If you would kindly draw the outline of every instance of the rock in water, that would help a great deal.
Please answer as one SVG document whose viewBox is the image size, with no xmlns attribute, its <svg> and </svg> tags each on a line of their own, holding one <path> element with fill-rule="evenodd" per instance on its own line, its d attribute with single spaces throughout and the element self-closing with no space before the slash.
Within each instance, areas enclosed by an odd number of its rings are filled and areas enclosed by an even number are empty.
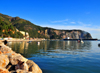
<svg viewBox="0 0 100 73">
<path fill-rule="evenodd" d="M 37 64 L 36 64 L 32 61 L 27 59 L 20 54 L 18 54 L 13 51 L 12 50 L 12 49 L 0 42 L 0 73 L 42 73 L 42 71 Z"/>
<path fill-rule="evenodd" d="M 32 73 L 42 73 L 42 71 L 37 64 L 36 65 L 33 61 L 29 60 L 26 62 L 29 68 L 29 71 L 32 71 Z"/>
<path fill-rule="evenodd" d="M 27 61 L 27 59 L 25 59 L 22 55 L 18 54 L 14 54 L 9 57 L 9 58 L 12 65 L 16 65 L 18 63 L 17 60 L 24 61 L 26 60 Z"/>
</svg>

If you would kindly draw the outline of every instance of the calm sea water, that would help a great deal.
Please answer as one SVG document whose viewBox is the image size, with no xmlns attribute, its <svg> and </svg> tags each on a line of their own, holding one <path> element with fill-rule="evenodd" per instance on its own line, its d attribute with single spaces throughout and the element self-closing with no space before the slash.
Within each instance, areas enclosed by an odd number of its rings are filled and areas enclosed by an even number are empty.
<svg viewBox="0 0 100 73">
<path fill-rule="evenodd" d="M 8 45 L 9 46 L 15 51 L 18 53 L 20 53 L 27 58 L 34 61 L 34 62 L 38 64 L 41 69 L 42 69 L 43 73 L 100 73 L 100 47 L 98 47 L 98 43 L 100 43 L 100 41 L 84 41 L 84 43 L 78 43 L 75 41 L 41 41 L 39 46 L 37 43 L 38 42 L 33 42 L 29 43 L 25 42 L 9 42 Z"/>
</svg>

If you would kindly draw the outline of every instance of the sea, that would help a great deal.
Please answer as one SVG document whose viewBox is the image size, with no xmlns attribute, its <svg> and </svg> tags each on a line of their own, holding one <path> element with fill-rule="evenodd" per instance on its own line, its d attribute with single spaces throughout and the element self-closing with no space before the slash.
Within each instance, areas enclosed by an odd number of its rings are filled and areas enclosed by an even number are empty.
<svg viewBox="0 0 100 73">
<path fill-rule="evenodd" d="M 42 69 L 43 73 L 100 73 L 100 47 L 98 45 L 100 42 L 100 41 L 84 41 L 84 43 L 79 43 L 76 41 L 71 41 L 55 40 L 46 40 L 48 41 L 44 41 L 38 42 L 41 44 L 37 44 L 39 43 L 35 41 L 33 42 L 8 42 L 8 44 L 7 45 L 12 48 L 12 50 L 16 52 L 21 54 L 28 59 L 33 61 Z"/>
</svg>

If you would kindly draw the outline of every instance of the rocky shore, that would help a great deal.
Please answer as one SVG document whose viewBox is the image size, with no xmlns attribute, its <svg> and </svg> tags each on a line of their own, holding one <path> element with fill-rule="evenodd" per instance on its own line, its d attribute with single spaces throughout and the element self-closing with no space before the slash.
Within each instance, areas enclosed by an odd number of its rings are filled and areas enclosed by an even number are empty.
<svg viewBox="0 0 100 73">
<path fill-rule="evenodd" d="M 5 43 L 1 42 L 0 43 L 0 73 L 42 73 L 42 71 L 37 64 L 36 64 L 32 61 L 27 59 L 20 54 L 15 52 L 9 47 L 3 44 Z"/>
</svg>

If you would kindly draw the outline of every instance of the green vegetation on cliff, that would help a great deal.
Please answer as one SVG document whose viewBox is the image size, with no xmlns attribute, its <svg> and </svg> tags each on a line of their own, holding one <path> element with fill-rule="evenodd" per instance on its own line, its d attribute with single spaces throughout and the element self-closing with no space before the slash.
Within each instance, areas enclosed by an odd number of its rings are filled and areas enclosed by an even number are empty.
<svg viewBox="0 0 100 73">
<path fill-rule="evenodd" d="M 0 20 L 1 18 L 0 23 L 0 35 L 5 34 L 5 36 L 10 36 L 14 37 L 15 33 L 13 35 L 12 32 L 16 32 L 17 36 L 15 37 L 22 37 L 22 33 L 21 35 L 20 33 L 15 31 L 15 27 L 16 28 L 20 31 L 23 31 L 28 32 L 30 37 L 35 38 L 45 38 L 58 39 L 67 38 L 65 37 L 78 38 L 76 37 L 77 35 L 79 39 L 79 37 L 82 33 L 84 37 L 82 38 L 87 38 L 88 39 L 92 38 L 90 34 L 87 32 L 83 33 L 85 32 L 81 30 L 58 30 L 51 28 L 46 27 L 44 28 L 36 25 L 27 20 L 22 19 L 18 17 L 11 17 L 7 15 L 1 14 L 0 15 Z M 5 31 L 6 32 L 2 32 L 3 28 Z M 10 29 L 11 29 L 11 31 L 7 31 Z"/>
<path fill-rule="evenodd" d="M 7 22 L 7 18 L 1 18 L 1 15 L 0 18 L 0 36 L 5 37 L 10 37 L 8 36 L 13 37 L 20 38 L 18 37 L 22 38 L 24 36 L 20 33 L 15 31 L 17 30 L 15 28 L 8 20 Z M 16 34 L 16 35 L 15 36 L 15 34 Z"/>
</svg>

